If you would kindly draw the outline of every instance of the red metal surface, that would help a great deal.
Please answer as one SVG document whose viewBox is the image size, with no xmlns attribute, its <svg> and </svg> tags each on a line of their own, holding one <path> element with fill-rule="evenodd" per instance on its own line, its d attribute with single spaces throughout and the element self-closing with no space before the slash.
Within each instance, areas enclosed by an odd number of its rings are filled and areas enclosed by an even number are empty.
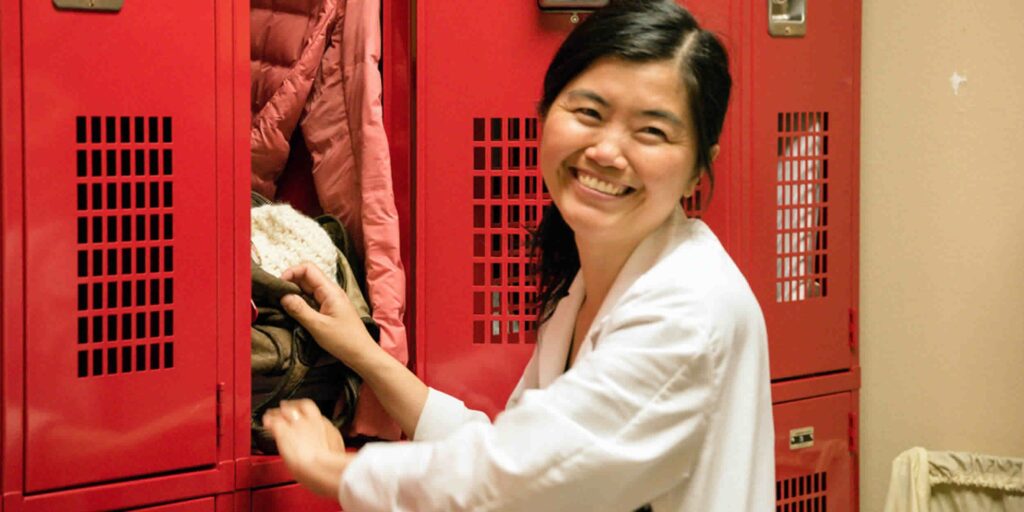
<svg viewBox="0 0 1024 512">
<path fill-rule="evenodd" d="M 855 413 L 857 404 L 855 394 L 847 392 L 777 405 L 773 407 L 776 444 L 776 486 L 777 506 L 778 510 L 826 510 L 830 512 L 856 511 L 857 488 L 855 484 L 857 461 L 851 450 L 850 434 L 851 430 L 851 415 Z M 806 428 L 813 428 L 813 446 L 791 448 L 790 441 L 792 433 Z"/>
<path fill-rule="evenodd" d="M 216 137 L 214 89 L 214 10 L 209 2 L 180 2 L 172 12 L 153 4 L 132 4 L 115 16 L 56 10 L 51 3 L 27 3 L 23 15 L 25 68 L 26 279 L 34 285 L 26 290 L 26 338 L 32 341 L 26 362 L 26 488 L 29 492 L 213 464 L 216 459 L 216 344 L 210 341 L 216 317 L 215 272 L 202 262 L 216 261 Z M 54 52 L 53 41 L 63 41 L 61 52 Z M 162 38 L 149 37 L 162 30 Z"/>
<path fill-rule="evenodd" d="M 297 484 L 254 490 L 251 495 L 251 512 L 272 512 L 290 510 L 299 510 L 311 512 L 336 512 L 342 510 L 336 500 L 325 498 L 315 495 Z"/>
<path fill-rule="evenodd" d="M 517 343 L 502 342 L 501 332 L 514 324 L 499 320 L 497 342 L 474 343 L 474 336 L 490 337 L 491 330 L 474 333 L 474 290 L 474 262 L 474 163 L 478 169 L 496 168 L 493 151 L 504 161 L 510 148 L 520 152 L 520 172 L 536 177 L 536 169 L 530 169 L 525 153 L 529 147 L 536 148 L 536 131 L 528 138 L 525 127 L 527 120 L 536 118 L 536 105 L 545 64 L 571 26 L 567 15 L 542 14 L 533 2 L 491 4 L 461 0 L 429 5 L 417 3 L 417 39 L 416 212 L 416 297 L 417 353 L 419 374 L 430 385 L 464 399 L 471 406 L 493 414 L 500 410 L 534 345 L 525 342 L 525 326 L 517 326 L 523 335 Z M 520 123 L 519 140 L 474 140 L 474 119 L 493 120 L 507 132 L 507 122 L 513 119 Z M 499 222 L 494 233 L 477 232 L 483 243 L 490 243 L 489 233 L 499 237 L 495 263 L 499 265 L 496 282 L 511 293 L 519 291 L 514 284 L 502 283 L 510 261 L 504 245 L 513 229 Z M 515 313 L 502 305 L 508 296 L 497 288 L 498 305 L 478 304 L 479 315 L 496 308 L 500 318 Z M 477 329 L 490 328 L 492 320 L 480 317 Z M 484 165 L 474 162 L 475 148 L 483 153 Z M 490 216 L 491 209 L 478 204 L 484 215 Z M 466 13 L 472 13 L 477 22 L 467 22 Z M 497 193 L 498 201 L 509 199 L 508 195 Z M 490 187 L 492 181 L 483 179 L 483 186 Z M 510 176 L 502 169 L 500 180 Z M 494 207 L 504 210 L 504 204 L 497 202 Z M 480 270 L 489 274 L 491 267 Z"/>
<path fill-rule="evenodd" d="M 823 375 L 773 382 L 771 388 L 772 402 L 776 405 L 787 402 L 859 389 L 861 382 L 861 371 L 859 366 L 854 366 L 851 370 Z"/>
<path fill-rule="evenodd" d="M 51 3 L 6 3 L 0 12 L 3 84 L 0 95 L 3 247 L 2 416 L 2 488 L 5 510 L 76 510 L 121 508 L 217 493 L 232 489 L 234 432 L 216 426 L 231 421 L 232 385 L 239 312 L 234 294 L 248 295 L 248 275 L 241 275 L 248 253 L 248 199 L 242 216 L 236 215 L 231 190 L 249 190 L 248 61 L 233 54 L 238 27 L 232 25 L 237 4 L 192 1 L 170 10 L 133 3 L 117 14 L 56 11 Z M 244 108 L 245 116 L 235 115 L 232 97 Z M 86 488 L 80 485 L 113 480 L 120 482 Z"/>
<path fill-rule="evenodd" d="M 383 121 L 389 144 L 395 200 L 400 223 L 401 259 L 406 272 L 406 314 L 404 319 L 408 336 L 410 369 L 416 367 L 416 344 L 414 328 L 415 296 L 413 285 L 413 217 L 415 209 L 413 198 L 412 145 L 414 128 L 412 112 L 414 97 L 412 91 L 412 0 L 382 0 L 382 27 L 383 43 L 382 47 Z"/>
<path fill-rule="evenodd" d="M 859 86 L 855 79 L 859 61 L 859 2 L 831 1 L 808 4 L 807 36 L 796 38 L 774 38 L 767 32 L 767 2 L 753 2 L 748 6 L 746 31 L 750 36 L 747 80 L 741 85 L 748 139 L 746 189 L 744 270 L 764 310 L 768 325 L 773 380 L 850 368 L 854 360 L 849 341 L 849 315 L 855 299 L 855 224 L 851 221 L 856 211 L 858 102 Z"/>
<path fill-rule="evenodd" d="M 21 102 L 21 54 L 20 3 L 4 2 L 0 4 L 0 168 L 0 217 L 2 246 L 0 250 L 0 320 L 2 327 L 0 334 L 0 442 L 0 493 L 0 508 L 9 511 L 16 498 L 11 493 L 22 488 L 23 438 L 21 426 L 23 406 L 23 372 L 19 363 L 23 358 L 23 309 L 21 297 L 24 282 L 22 245 L 23 241 L 23 208 L 20 192 L 23 188 L 22 163 Z"/>
<path fill-rule="evenodd" d="M 250 249 L 251 166 L 250 57 L 249 1 L 236 0 L 231 2 L 218 2 L 218 10 L 231 9 L 224 14 L 231 20 L 231 37 L 218 38 L 219 52 L 233 91 L 227 118 L 221 120 L 223 126 L 232 126 L 234 134 L 225 146 L 231 149 L 230 159 L 232 172 L 222 172 L 223 186 L 233 201 L 222 201 L 223 212 L 224 224 L 232 228 L 223 238 L 232 244 L 231 258 L 237 263 L 226 268 L 232 268 L 230 287 L 226 296 L 234 298 L 230 303 L 234 314 L 218 324 L 226 331 L 222 334 L 235 342 L 225 346 L 224 357 L 220 358 L 223 375 L 231 375 L 233 384 L 223 395 L 223 413 L 221 449 L 227 459 L 238 459 L 249 456 L 250 450 L 251 342 L 251 313 L 249 306 L 251 298 Z M 242 464 L 235 462 L 233 472 L 234 488 L 238 487 Z"/>
<path fill-rule="evenodd" d="M 56 511 L 115 510 L 146 506 L 157 503 L 167 503 L 213 495 L 231 489 L 230 475 L 231 471 L 230 462 L 225 462 L 215 469 L 168 475 L 155 478 L 131 480 L 115 483 L 81 487 L 72 490 L 49 492 L 32 495 L 22 496 L 11 494 L 6 507 L 6 512 L 41 512 Z"/>
<path fill-rule="evenodd" d="M 250 65 L 250 6 L 248 1 L 232 1 L 234 26 L 233 36 L 234 50 L 232 56 L 233 82 L 239 94 L 234 96 L 233 109 L 235 130 L 243 135 L 233 138 L 235 174 L 232 215 L 239 227 L 235 235 L 235 252 L 246 255 L 242 268 L 235 272 L 238 306 L 248 303 L 251 298 L 251 277 L 249 265 L 250 238 L 251 142 L 250 134 L 251 124 L 250 92 L 251 88 Z M 233 374 L 235 382 L 229 425 L 233 436 L 232 456 L 235 460 L 234 489 L 249 488 L 251 441 L 250 421 L 251 415 L 251 351 L 250 314 L 237 314 L 232 324 L 237 333 L 236 345 L 232 349 Z"/>
<path fill-rule="evenodd" d="M 140 512 L 213 512 L 217 509 L 215 498 L 209 497 L 205 498 L 170 504 L 134 509 Z"/>
</svg>

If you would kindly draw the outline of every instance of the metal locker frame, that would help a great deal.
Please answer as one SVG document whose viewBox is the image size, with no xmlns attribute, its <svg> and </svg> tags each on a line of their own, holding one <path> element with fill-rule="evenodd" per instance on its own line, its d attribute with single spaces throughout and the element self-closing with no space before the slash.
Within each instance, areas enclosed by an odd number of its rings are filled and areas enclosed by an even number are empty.
<svg viewBox="0 0 1024 512">
<path fill-rule="evenodd" d="M 2 215 L 2 389 L 2 488 L 4 510 L 123 508 L 213 494 L 232 489 L 234 433 L 231 424 L 235 356 L 247 318 L 233 295 L 248 294 L 248 277 L 235 270 L 248 264 L 248 206 L 213 192 L 249 188 L 248 159 L 247 120 L 234 114 L 248 111 L 248 63 L 233 52 L 238 39 L 239 1 L 180 6 L 195 22 L 178 24 L 162 38 L 151 36 L 167 24 L 167 12 L 131 3 L 118 12 L 60 11 L 49 2 L 4 2 L 0 15 L 4 43 L 0 55 L 2 116 L 0 211 Z M 178 38 L 171 55 L 188 55 L 198 69 L 174 68 L 175 58 L 160 60 L 161 42 Z M 203 304 L 211 320 L 193 309 L 194 319 L 184 317 L 197 294 L 219 300 Z M 183 234 L 200 220 L 207 228 L 209 242 L 196 241 Z M 118 329 L 121 336 L 98 334 L 133 313 L 132 330 Z M 131 249 L 150 271 L 127 266 Z M 170 247 L 174 267 L 157 265 Z M 191 388 L 195 395 L 175 396 L 166 390 Z M 152 339 L 139 343 L 139 337 L 160 340 L 157 355 L 152 358 Z M 118 220 L 136 214 L 133 228 Z M 123 291 L 128 283 L 134 302 L 126 302 Z M 173 330 L 162 315 L 175 314 Z M 197 388 L 195 383 L 195 370 L 205 375 Z M 150 280 L 144 294 L 140 278 Z"/>
</svg>

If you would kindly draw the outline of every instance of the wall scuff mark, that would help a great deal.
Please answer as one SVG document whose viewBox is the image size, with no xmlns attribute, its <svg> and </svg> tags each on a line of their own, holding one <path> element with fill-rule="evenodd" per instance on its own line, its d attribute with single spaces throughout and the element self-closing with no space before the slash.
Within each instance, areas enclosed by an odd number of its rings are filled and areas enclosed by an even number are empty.
<svg viewBox="0 0 1024 512">
<path fill-rule="evenodd" d="M 953 74 L 950 78 L 951 85 L 955 96 L 958 96 L 960 87 L 963 83 L 967 81 L 967 76 L 963 75 L 956 71 L 955 70 Z"/>
</svg>

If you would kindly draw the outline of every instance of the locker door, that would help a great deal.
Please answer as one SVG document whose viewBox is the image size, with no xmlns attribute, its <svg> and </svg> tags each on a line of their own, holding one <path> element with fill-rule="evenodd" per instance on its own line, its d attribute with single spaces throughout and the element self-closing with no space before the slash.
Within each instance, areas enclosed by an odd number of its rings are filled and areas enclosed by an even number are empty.
<svg viewBox="0 0 1024 512">
<path fill-rule="evenodd" d="M 464 399 L 468 405 L 493 414 L 500 411 L 533 349 L 536 313 L 529 307 L 535 285 L 527 273 L 526 226 L 538 220 L 545 200 L 537 160 L 539 122 L 536 111 L 545 65 L 571 26 L 566 15 L 541 14 L 535 2 L 481 2 L 470 0 L 418 3 L 419 76 L 418 80 L 417 203 L 417 342 L 421 375 L 429 385 Z"/>
<path fill-rule="evenodd" d="M 828 0 L 811 2 L 754 2 L 750 21 L 752 74 L 745 85 L 751 106 L 749 121 L 751 128 L 748 225 L 750 259 L 744 269 L 764 311 L 768 325 L 773 379 L 848 369 L 852 363 L 849 334 L 853 303 L 853 259 L 856 248 L 852 220 L 857 174 L 857 85 L 859 9 L 854 1 Z M 774 37 L 768 33 L 768 4 L 779 5 L 806 5 L 806 35 L 799 37 Z"/>
<path fill-rule="evenodd" d="M 852 393 L 847 392 L 775 405 L 773 409 L 776 441 L 776 488 L 777 510 L 790 512 L 803 511 L 842 512 L 855 510 L 853 478 L 856 468 L 850 449 L 850 431 L 855 401 Z"/>
<path fill-rule="evenodd" d="M 173 3 L 128 1 L 119 13 L 56 10 L 52 2 L 24 2 L 22 24 L 24 37 L 26 364 L 25 483 L 27 493 L 213 464 L 216 457 L 216 275 L 214 44 L 214 2 L 188 0 Z"/>
<path fill-rule="evenodd" d="M 420 376 L 430 385 L 464 399 L 468 405 L 494 414 L 502 409 L 536 343 L 536 311 L 531 307 L 537 283 L 528 268 L 527 227 L 536 225 L 547 200 L 537 162 L 540 122 L 537 112 L 544 72 L 557 47 L 573 27 L 567 14 L 543 13 L 534 1 L 485 3 L 468 0 L 453 0 L 418 6 L 418 29 L 417 222 L 417 341 Z M 720 32 L 727 29 L 731 6 L 699 1 L 698 15 L 705 15 L 709 26 Z M 725 220 L 727 183 L 716 186 L 714 204 L 705 218 L 714 225 Z M 686 204 L 691 213 L 705 214 L 699 200 Z"/>
</svg>

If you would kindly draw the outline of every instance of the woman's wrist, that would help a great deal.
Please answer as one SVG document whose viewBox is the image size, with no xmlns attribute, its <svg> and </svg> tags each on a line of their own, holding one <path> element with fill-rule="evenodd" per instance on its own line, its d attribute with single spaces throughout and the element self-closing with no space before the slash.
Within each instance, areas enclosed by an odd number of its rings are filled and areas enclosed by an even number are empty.
<svg viewBox="0 0 1024 512">
<path fill-rule="evenodd" d="M 337 499 L 339 492 L 341 478 L 352 459 L 357 455 L 353 452 L 324 452 L 319 454 L 314 463 L 309 468 L 305 485 L 316 494 L 326 497 Z"/>
</svg>

